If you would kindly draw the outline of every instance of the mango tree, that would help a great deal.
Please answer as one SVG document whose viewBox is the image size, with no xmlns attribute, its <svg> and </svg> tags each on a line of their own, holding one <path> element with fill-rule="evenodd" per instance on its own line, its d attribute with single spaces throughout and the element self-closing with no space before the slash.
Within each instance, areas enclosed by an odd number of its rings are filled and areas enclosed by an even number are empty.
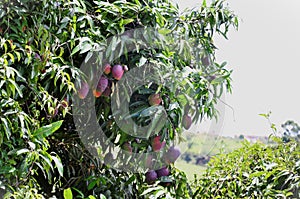
<svg viewBox="0 0 300 199">
<path fill-rule="evenodd" d="M 176 145 L 184 139 L 184 129 L 189 129 L 192 123 L 217 116 L 216 105 L 224 90 L 231 91 L 231 71 L 226 70 L 226 63 L 217 63 L 215 59 L 216 46 L 213 41 L 214 34 L 220 34 L 226 38 L 229 28 L 238 26 L 238 20 L 223 0 L 217 0 L 208 5 L 204 0 L 200 8 L 180 13 L 177 6 L 166 0 L 135 1 L 63 0 L 54 1 L 2 0 L 0 4 L 0 101 L 1 113 L 0 134 L 1 154 L 0 169 L 1 177 L 0 181 L 7 193 L 6 197 L 22 198 L 47 197 L 55 196 L 68 198 L 72 195 L 81 198 L 89 197 L 126 198 L 140 197 L 148 198 L 150 194 L 155 194 L 159 197 L 190 197 L 193 191 L 189 186 L 184 173 L 176 169 L 173 164 L 180 155 L 180 151 Z"/>
</svg>

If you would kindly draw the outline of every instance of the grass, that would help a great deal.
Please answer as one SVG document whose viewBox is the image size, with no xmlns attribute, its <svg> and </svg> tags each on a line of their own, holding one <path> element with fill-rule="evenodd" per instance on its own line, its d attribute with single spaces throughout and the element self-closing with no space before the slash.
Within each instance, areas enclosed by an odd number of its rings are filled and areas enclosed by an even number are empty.
<svg viewBox="0 0 300 199">
<path fill-rule="evenodd" d="M 192 154 L 207 155 L 215 155 L 221 152 L 223 153 L 225 152 L 226 153 L 238 148 L 242 146 L 241 143 L 242 140 L 236 138 L 226 137 L 210 134 L 203 134 L 205 133 L 198 134 L 190 133 L 186 135 L 187 139 L 187 142 L 190 147 L 186 152 L 188 152 Z"/>
<path fill-rule="evenodd" d="M 194 174 L 197 174 L 199 176 L 203 174 L 206 169 L 206 167 L 204 166 L 197 165 L 189 163 L 185 162 L 187 161 L 181 160 L 177 160 L 175 164 L 176 168 L 180 169 L 180 170 L 184 171 L 187 176 L 187 177 L 189 180 L 193 180 L 194 178 Z"/>
<path fill-rule="evenodd" d="M 225 137 L 216 135 L 200 133 L 199 134 L 191 133 L 187 133 L 186 136 L 187 141 L 182 145 L 186 150 L 182 151 L 185 153 L 188 153 L 192 155 L 206 155 L 211 156 L 215 155 L 219 153 L 227 153 L 242 146 L 242 140 L 237 138 Z M 180 158 L 175 164 L 176 167 L 185 172 L 189 180 L 194 180 L 194 174 L 201 175 L 205 172 L 207 166 L 196 165 L 194 161 L 189 163 Z"/>
</svg>

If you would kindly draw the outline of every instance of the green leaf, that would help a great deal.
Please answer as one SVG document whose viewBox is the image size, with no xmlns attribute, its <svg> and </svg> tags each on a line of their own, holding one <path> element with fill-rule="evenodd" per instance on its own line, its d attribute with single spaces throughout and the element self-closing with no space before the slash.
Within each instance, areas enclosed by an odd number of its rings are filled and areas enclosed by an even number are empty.
<svg viewBox="0 0 300 199">
<path fill-rule="evenodd" d="M 76 197 L 80 198 L 84 198 L 84 194 L 82 193 L 83 192 L 74 187 L 71 188 L 76 191 L 79 195 Z"/>
<path fill-rule="evenodd" d="M 139 117 L 147 117 L 155 114 L 156 112 L 157 114 L 157 111 L 165 109 L 161 106 L 159 105 L 154 106 L 156 105 L 153 106 L 149 106 L 151 107 L 147 108 L 141 112 Z"/>
<path fill-rule="evenodd" d="M 66 189 L 64 191 L 64 199 L 73 199 L 73 197 L 72 192 L 70 188 Z"/>
<path fill-rule="evenodd" d="M 85 43 L 81 48 L 80 54 L 86 53 L 87 52 L 91 50 L 93 46 L 89 43 Z"/>
<path fill-rule="evenodd" d="M 134 175 L 132 175 L 125 184 L 127 187 L 130 183 L 131 184 L 136 180 L 136 176 Z"/>
<path fill-rule="evenodd" d="M 21 59 L 21 54 L 19 52 L 15 51 L 14 53 L 16 54 L 18 61 L 22 60 Z"/>
<path fill-rule="evenodd" d="M 53 169 L 53 167 L 51 163 L 50 156 L 47 152 L 45 155 L 41 154 L 38 155 L 43 159 L 44 159 L 45 163 L 51 168 L 52 171 Z"/>
<path fill-rule="evenodd" d="M 23 95 L 19 87 L 16 83 L 16 82 L 11 79 L 8 79 L 8 80 L 13 86 L 14 87 L 10 87 L 13 93 L 14 93 L 14 90 L 15 88 L 22 99 Z"/>
<path fill-rule="evenodd" d="M 11 134 L 11 133 L 8 123 L 9 122 L 5 119 L 7 118 L 1 118 L 2 123 L 3 122 L 5 129 L 6 136 L 9 141 Z"/>
<path fill-rule="evenodd" d="M 89 52 L 88 52 L 87 56 L 85 58 L 84 62 L 87 63 L 88 63 L 88 62 L 93 55 L 93 53 L 95 52 L 91 51 Z"/>
<path fill-rule="evenodd" d="M 54 161 L 57 168 L 59 172 L 60 176 L 63 176 L 63 166 L 61 162 L 57 157 L 53 156 L 52 157 L 53 161 Z"/>
<path fill-rule="evenodd" d="M 149 128 L 147 132 L 147 136 L 148 138 L 151 134 L 151 133 L 154 129 L 158 131 L 160 131 L 164 124 L 164 122 L 162 126 L 162 124 L 158 125 L 160 121 L 164 121 L 163 117 L 164 111 L 162 110 L 158 110 L 160 111 L 157 111 L 152 119 L 150 128 Z"/>
<path fill-rule="evenodd" d="M 139 65 L 138 66 L 140 67 L 144 65 L 147 61 L 147 59 L 146 58 L 142 56 L 139 61 Z"/>
<path fill-rule="evenodd" d="M 80 51 L 80 44 L 76 46 L 72 51 L 71 56 L 75 54 Z"/>
<path fill-rule="evenodd" d="M 9 53 L 6 54 L 11 58 L 11 59 L 14 64 L 15 60 L 15 59 L 13 54 Z"/>
<path fill-rule="evenodd" d="M 88 190 L 92 190 L 95 186 L 97 183 L 97 181 L 95 180 L 91 182 L 90 182 L 88 186 Z"/>
<path fill-rule="evenodd" d="M 41 136 L 45 138 L 46 137 L 52 134 L 57 130 L 59 129 L 63 122 L 62 120 L 60 121 L 58 121 L 48 125 L 42 127 L 35 131 L 33 134 L 34 137 L 39 137 Z"/>
<path fill-rule="evenodd" d="M 101 194 L 100 195 L 100 199 L 107 199 L 105 195 Z M 90 199 L 97 199 L 93 196 L 89 196 Z"/>
<path fill-rule="evenodd" d="M 157 187 L 152 187 L 145 190 L 141 195 L 142 196 L 146 195 L 152 192 L 161 190 L 164 188 L 160 186 L 155 186 Z"/>
<path fill-rule="evenodd" d="M 164 190 L 159 190 L 155 192 L 155 198 L 159 198 L 167 192 Z"/>
<path fill-rule="evenodd" d="M 121 22 L 121 26 L 123 26 L 128 24 L 134 21 L 134 19 L 122 19 Z"/>
<path fill-rule="evenodd" d="M 161 34 L 166 35 L 172 32 L 171 30 L 166 28 L 161 28 L 163 29 L 159 29 L 158 32 Z"/>
<path fill-rule="evenodd" d="M 27 149 L 21 149 L 16 152 L 17 155 L 21 155 L 21 154 L 29 152 L 29 150 Z"/>
</svg>

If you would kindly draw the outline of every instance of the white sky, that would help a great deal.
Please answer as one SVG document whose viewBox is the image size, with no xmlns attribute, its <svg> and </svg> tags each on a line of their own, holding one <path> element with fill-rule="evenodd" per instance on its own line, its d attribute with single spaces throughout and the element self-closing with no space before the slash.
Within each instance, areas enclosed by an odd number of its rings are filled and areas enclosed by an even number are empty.
<svg viewBox="0 0 300 199">
<path fill-rule="evenodd" d="M 227 61 L 229 69 L 233 69 L 233 95 L 226 95 L 226 102 L 234 108 L 235 118 L 231 109 L 226 108 L 224 120 L 221 124 L 223 130 L 220 134 L 227 135 L 251 134 L 254 135 L 267 135 L 271 132 L 268 122 L 258 114 L 272 111 L 271 120 L 278 127 L 287 120 L 290 119 L 300 123 L 300 68 L 299 64 L 300 50 L 300 0 L 294 0 L 282 1 L 278 0 L 227 0 L 229 6 L 239 17 L 242 21 L 238 31 L 231 30 L 229 36 L 229 40 L 218 38 L 214 39 L 219 49 L 217 52 L 217 62 Z M 201 0 L 173 0 L 179 4 L 180 8 L 193 7 L 202 2 Z M 193 128 L 201 131 L 214 128 L 214 126 L 207 127 L 204 124 Z"/>
</svg>

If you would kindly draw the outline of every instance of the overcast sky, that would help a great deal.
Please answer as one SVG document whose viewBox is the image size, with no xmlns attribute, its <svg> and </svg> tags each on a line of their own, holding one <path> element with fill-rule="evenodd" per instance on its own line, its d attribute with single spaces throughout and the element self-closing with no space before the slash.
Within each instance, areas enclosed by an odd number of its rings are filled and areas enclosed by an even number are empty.
<svg viewBox="0 0 300 199">
<path fill-rule="evenodd" d="M 221 134 L 226 135 L 252 134 L 253 135 L 267 135 L 271 132 L 267 121 L 257 114 L 270 112 L 272 110 L 271 121 L 279 127 L 281 124 L 290 119 L 300 123 L 300 68 L 299 64 L 300 52 L 300 0 L 294 0 L 282 1 L 278 0 L 227 0 L 229 6 L 239 17 L 242 20 L 238 31 L 231 30 L 229 36 L 229 40 L 218 38 L 214 39 L 219 49 L 217 52 L 217 62 L 227 61 L 229 69 L 233 69 L 233 95 L 226 94 L 226 102 L 234 108 L 234 117 L 231 109 L 226 108 L 224 121 L 219 124 L 222 127 Z M 186 7 L 193 7 L 201 4 L 202 0 L 174 0 L 182 9 Z M 218 131 L 219 127 L 200 125 L 193 128 L 202 131 L 214 128 Z"/>
</svg>

